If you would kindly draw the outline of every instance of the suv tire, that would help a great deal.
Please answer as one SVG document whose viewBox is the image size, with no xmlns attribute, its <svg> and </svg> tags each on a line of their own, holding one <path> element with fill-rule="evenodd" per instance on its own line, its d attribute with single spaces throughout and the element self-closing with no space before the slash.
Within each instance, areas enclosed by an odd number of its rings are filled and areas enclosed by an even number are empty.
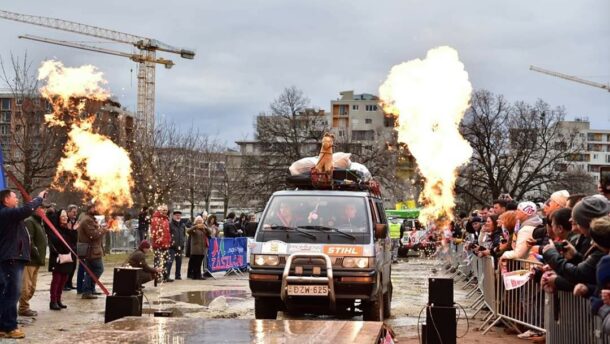
<svg viewBox="0 0 610 344">
<path fill-rule="evenodd" d="M 257 319 L 268 319 L 275 320 L 277 317 L 277 308 L 275 302 L 271 299 L 255 298 L 255 307 L 254 305 L 255 317 Z"/>
<path fill-rule="evenodd" d="M 392 283 L 390 283 L 387 291 L 383 296 L 383 304 L 384 318 L 387 319 L 391 317 L 391 305 L 393 289 Z"/>
<path fill-rule="evenodd" d="M 383 288 L 380 281 L 378 283 L 378 288 L 376 300 L 374 301 L 370 300 L 363 303 L 363 321 L 383 321 L 385 312 L 383 308 L 384 305 Z"/>
</svg>

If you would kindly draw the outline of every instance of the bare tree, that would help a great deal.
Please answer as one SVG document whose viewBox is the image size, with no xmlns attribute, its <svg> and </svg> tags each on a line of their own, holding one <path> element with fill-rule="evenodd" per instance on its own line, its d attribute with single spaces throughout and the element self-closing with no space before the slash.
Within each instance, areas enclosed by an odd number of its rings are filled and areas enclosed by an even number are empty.
<svg viewBox="0 0 610 344">
<path fill-rule="evenodd" d="M 470 108 L 461 124 L 462 135 L 468 140 L 474 151 L 470 163 L 461 170 L 456 188 L 457 192 L 463 196 L 472 200 L 467 203 L 488 204 L 502 193 L 510 193 L 514 199 L 522 199 L 527 196 L 540 196 L 549 194 L 549 186 L 560 177 L 562 172 L 556 165 L 566 163 L 570 154 L 575 152 L 577 147 L 576 135 L 564 129 L 560 124 L 565 114 L 564 108 L 553 108 L 541 100 L 532 105 L 522 102 L 510 104 L 500 95 L 495 95 L 485 90 L 479 90 L 473 94 Z"/>
<path fill-rule="evenodd" d="M 588 195 L 597 193 L 597 183 L 593 177 L 582 169 L 575 168 L 561 174 L 557 180 L 551 184 L 551 191 L 560 190 L 568 190 L 570 194 L 583 193 Z"/>
<path fill-rule="evenodd" d="M 2 71 L 1 79 L 10 92 L 15 103 L 15 111 L 3 111 L 1 115 L 3 120 L 10 119 L 11 134 L 8 142 L 8 153 L 5 157 L 5 163 L 28 192 L 49 186 L 53 177 L 67 137 L 66 129 L 57 127 L 50 128 L 45 125 L 44 115 L 50 112 L 50 108 L 39 92 L 40 84 L 26 52 L 22 59 L 11 54 L 9 64 L 0 57 L 0 67 Z"/>
<path fill-rule="evenodd" d="M 266 200 L 271 193 L 285 187 L 285 179 L 288 173 L 288 167 L 295 161 L 307 156 L 317 155 L 319 148 L 319 142 L 328 126 L 324 111 L 307 108 L 309 101 L 302 91 L 293 86 L 285 89 L 270 105 L 270 112 L 261 114 L 257 117 L 255 126 L 256 138 L 261 149 L 261 155 L 246 156 L 242 161 L 243 168 L 258 173 L 245 175 L 246 179 L 241 182 L 248 185 L 253 195 L 262 201 Z"/>
<path fill-rule="evenodd" d="M 150 134 L 145 130 L 136 130 L 131 156 L 135 186 L 135 192 L 141 205 L 152 205 L 171 202 L 176 193 L 184 192 L 184 179 L 188 174 L 190 158 L 199 145 L 200 139 L 199 134 L 196 130 L 191 129 L 185 133 L 179 131 L 175 124 L 165 121 L 156 125 L 154 133 Z"/>
</svg>

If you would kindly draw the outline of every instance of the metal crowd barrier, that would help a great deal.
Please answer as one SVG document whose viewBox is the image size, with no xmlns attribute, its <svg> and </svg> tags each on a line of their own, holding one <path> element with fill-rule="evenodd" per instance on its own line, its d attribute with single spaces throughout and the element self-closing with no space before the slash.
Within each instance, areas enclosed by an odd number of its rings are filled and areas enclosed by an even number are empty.
<svg viewBox="0 0 610 344">
<path fill-rule="evenodd" d="M 590 301 L 582 297 L 574 296 L 571 292 L 559 291 L 553 295 L 547 294 L 547 299 L 545 303 L 545 327 L 547 331 L 546 343 L 551 344 L 605 344 L 610 343 L 610 336 L 604 335 L 601 329 L 601 319 L 597 316 L 592 316 L 591 312 Z"/>
<path fill-rule="evenodd" d="M 506 326 L 513 327 L 516 323 L 538 331 L 546 332 L 546 344 L 610 344 L 610 336 L 604 334 L 602 330 L 602 320 L 597 316 L 592 316 L 590 308 L 590 300 L 575 296 L 569 292 L 560 291 L 554 294 L 547 294 L 542 291 L 539 283 L 532 278 L 524 286 L 511 290 L 506 290 L 502 276 L 502 267 L 496 270 L 494 266 L 494 258 L 489 256 L 480 258 L 476 256 L 465 257 L 461 251 L 445 258 L 445 263 L 455 270 L 453 277 L 457 282 L 460 278 L 465 282 L 463 289 L 472 288 L 466 297 L 476 297 L 470 308 L 475 310 L 472 319 L 485 308 L 490 313 L 483 317 L 483 322 L 479 329 L 485 334 L 499 322 L 503 322 Z M 542 266 L 538 261 L 518 260 L 505 260 L 505 271 L 528 270 L 535 266 Z"/>
<path fill-rule="evenodd" d="M 497 313 L 498 317 L 492 326 L 500 320 L 504 320 L 510 323 L 516 323 L 545 333 L 544 324 L 544 311 L 545 293 L 541 290 L 540 285 L 531 279 L 524 285 L 518 288 L 510 290 L 505 289 L 502 275 L 502 269 L 500 266 L 496 273 L 496 297 Z M 521 270 L 530 270 L 535 266 L 542 266 L 542 263 L 525 260 L 515 259 L 517 260 L 505 260 L 506 268 L 506 272 Z"/>
</svg>

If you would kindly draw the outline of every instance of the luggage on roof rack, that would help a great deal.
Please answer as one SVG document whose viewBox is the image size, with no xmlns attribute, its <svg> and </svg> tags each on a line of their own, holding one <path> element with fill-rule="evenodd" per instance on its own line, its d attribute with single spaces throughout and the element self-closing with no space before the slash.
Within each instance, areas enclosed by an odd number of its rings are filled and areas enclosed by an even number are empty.
<svg viewBox="0 0 610 344">
<path fill-rule="evenodd" d="M 312 171 L 293 176 L 288 176 L 286 180 L 289 186 L 301 189 L 340 190 L 363 191 L 368 191 L 377 196 L 381 196 L 379 183 L 374 180 L 365 181 L 363 174 L 359 171 L 347 169 L 334 169 L 331 180 L 327 174 L 315 172 L 312 168 Z"/>
</svg>

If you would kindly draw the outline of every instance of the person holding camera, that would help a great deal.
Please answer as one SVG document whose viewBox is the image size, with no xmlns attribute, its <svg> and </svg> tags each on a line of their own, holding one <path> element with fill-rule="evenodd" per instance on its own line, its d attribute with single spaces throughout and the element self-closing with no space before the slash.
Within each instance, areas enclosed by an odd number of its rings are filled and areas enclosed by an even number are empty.
<svg viewBox="0 0 610 344">
<path fill-rule="evenodd" d="M 603 256 L 608 254 L 597 245 L 592 245 L 584 255 L 578 252 L 574 246 L 567 241 L 563 241 L 559 250 L 563 250 L 563 254 L 560 254 L 556 243 L 551 243 L 545 246 L 543 250 L 543 256 L 544 260 L 555 273 L 548 273 L 543 281 L 549 290 L 555 289 L 567 291 L 572 291 L 577 283 L 592 284 L 596 284 L 596 268 L 597 264 Z M 610 212 L 610 207 L 607 200 L 603 197 L 598 195 L 583 198 L 572 210 L 573 230 L 590 240 L 591 236 L 591 223 L 594 219 L 607 216 Z"/>
<path fill-rule="evenodd" d="M 36 197 L 22 207 L 18 207 L 19 202 L 16 193 L 6 188 L 0 192 L 0 310 L 0 337 L 4 337 L 17 339 L 25 337 L 25 333 L 17 327 L 17 303 L 20 297 L 23 271 L 26 263 L 30 261 L 30 239 L 25 225 L 24 220 L 33 214 L 36 209 L 41 206 L 47 194 L 46 190 L 42 192 Z"/>
</svg>

